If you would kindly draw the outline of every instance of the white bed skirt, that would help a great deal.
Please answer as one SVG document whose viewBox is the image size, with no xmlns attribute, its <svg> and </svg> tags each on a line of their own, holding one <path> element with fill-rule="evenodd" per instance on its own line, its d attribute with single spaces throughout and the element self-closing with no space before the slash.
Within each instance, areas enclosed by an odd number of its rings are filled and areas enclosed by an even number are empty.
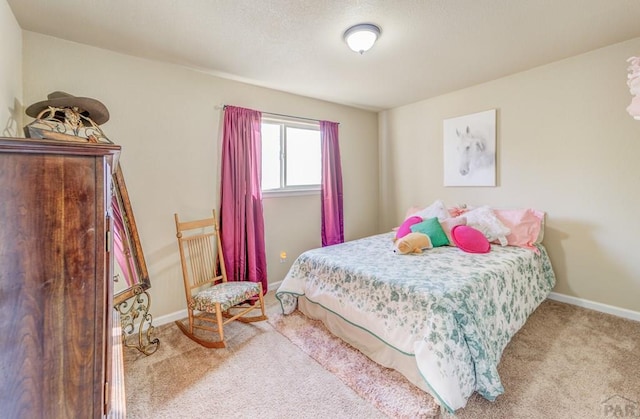
<svg viewBox="0 0 640 419">
<path fill-rule="evenodd" d="M 312 302 L 301 295 L 298 299 L 298 309 L 309 318 L 321 320 L 331 333 L 343 340 L 360 351 L 375 362 L 385 367 L 396 370 L 404 376 L 412 383 L 429 394 L 428 388 L 417 367 L 415 356 L 405 354 L 388 345 L 367 331 L 350 323 L 331 311 L 325 309 L 320 305 Z M 437 404 L 438 399 L 434 398 Z"/>
</svg>

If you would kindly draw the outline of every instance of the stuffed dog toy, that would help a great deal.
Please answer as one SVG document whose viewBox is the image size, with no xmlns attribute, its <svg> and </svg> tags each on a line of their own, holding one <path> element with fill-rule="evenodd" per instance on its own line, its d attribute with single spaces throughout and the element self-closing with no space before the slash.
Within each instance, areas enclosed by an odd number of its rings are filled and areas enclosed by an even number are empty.
<svg viewBox="0 0 640 419">
<path fill-rule="evenodd" d="M 428 235 L 422 233 L 416 232 L 411 232 L 405 236 L 395 241 L 394 253 L 399 254 L 422 253 L 423 249 L 429 249 L 433 247 L 430 239 Z"/>
</svg>

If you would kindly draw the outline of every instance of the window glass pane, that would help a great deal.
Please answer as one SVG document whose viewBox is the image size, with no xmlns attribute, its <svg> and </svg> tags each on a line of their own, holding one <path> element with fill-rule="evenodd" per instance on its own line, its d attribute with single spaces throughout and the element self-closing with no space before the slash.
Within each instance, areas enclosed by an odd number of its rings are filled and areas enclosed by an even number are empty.
<svg viewBox="0 0 640 419">
<path fill-rule="evenodd" d="M 262 190 L 277 189 L 281 187 L 280 182 L 280 125 L 276 124 L 262 123 Z"/>
<path fill-rule="evenodd" d="M 321 153 L 320 132 L 317 130 L 313 130 L 290 127 L 286 127 L 286 186 L 320 185 L 321 181 Z"/>
</svg>

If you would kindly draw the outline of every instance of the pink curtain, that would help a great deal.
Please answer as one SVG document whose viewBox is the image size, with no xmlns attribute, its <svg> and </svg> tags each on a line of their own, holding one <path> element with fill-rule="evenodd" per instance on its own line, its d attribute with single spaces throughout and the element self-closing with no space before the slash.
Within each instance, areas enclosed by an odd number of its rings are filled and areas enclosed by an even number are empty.
<svg viewBox="0 0 640 419">
<path fill-rule="evenodd" d="M 267 292 L 267 272 L 264 237 L 264 225 L 261 190 L 261 115 L 259 111 L 230 106 L 225 106 L 222 153 L 221 198 L 221 238 L 227 275 L 230 281 L 249 281 L 262 283 L 263 292 Z"/>
<path fill-rule="evenodd" d="M 322 165 L 321 203 L 322 207 L 322 246 L 327 246 L 344 242 L 343 211 L 343 194 L 341 165 L 338 138 L 338 123 L 320 120 Z"/>
</svg>

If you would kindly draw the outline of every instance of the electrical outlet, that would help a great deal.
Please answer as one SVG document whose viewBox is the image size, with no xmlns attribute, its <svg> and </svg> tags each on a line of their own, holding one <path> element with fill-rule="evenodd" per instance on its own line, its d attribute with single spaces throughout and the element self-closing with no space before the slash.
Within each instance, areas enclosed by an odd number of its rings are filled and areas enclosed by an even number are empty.
<svg viewBox="0 0 640 419">
<path fill-rule="evenodd" d="M 281 251 L 280 254 L 280 263 L 284 263 L 286 261 L 287 257 L 287 253 L 285 251 Z"/>
</svg>

